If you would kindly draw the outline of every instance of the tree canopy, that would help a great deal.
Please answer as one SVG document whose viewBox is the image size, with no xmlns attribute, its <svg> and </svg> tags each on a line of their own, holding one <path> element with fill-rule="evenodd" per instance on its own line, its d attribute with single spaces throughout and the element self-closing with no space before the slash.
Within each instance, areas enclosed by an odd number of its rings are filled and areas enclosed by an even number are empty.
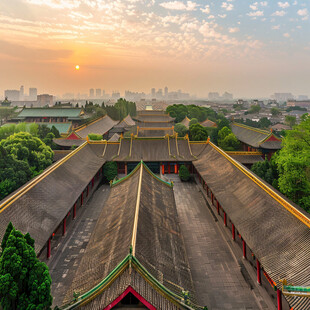
<svg viewBox="0 0 310 310">
<path fill-rule="evenodd" d="M 198 123 L 198 119 L 196 118 L 192 118 L 189 123 L 189 127 L 190 126 L 194 124 L 197 124 Z"/>
<path fill-rule="evenodd" d="M 104 175 L 107 181 L 109 182 L 114 179 L 117 175 L 118 174 L 117 167 L 117 163 L 115 162 L 112 161 L 105 163 L 104 168 Z"/>
<path fill-rule="evenodd" d="M 208 133 L 207 129 L 198 123 L 190 126 L 189 130 L 190 136 L 190 140 L 193 141 L 206 141 L 208 137 Z"/>
<path fill-rule="evenodd" d="M 236 136 L 232 133 L 231 129 L 225 126 L 218 132 L 218 143 L 219 147 L 226 151 L 231 151 L 238 150 L 239 148 L 240 143 Z"/>
<path fill-rule="evenodd" d="M 186 126 L 180 123 L 177 123 L 174 127 L 174 131 L 177 132 L 179 137 L 184 137 L 188 132 L 188 130 Z"/>
<path fill-rule="evenodd" d="M 51 279 L 48 268 L 45 263 L 39 261 L 34 250 L 34 241 L 28 233 L 24 235 L 13 227 L 12 223 L 9 223 L 1 244 L 2 250 L 0 258 L 0 304 L 4 310 L 27 309 L 29 310 L 34 309 L 46 310 L 51 309 L 52 301 L 53 300 L 50 291 L 51 283 Z"/>
<path fill-rule="evenodd" d="M 47 167 L 52 164 L 53 154 L 51 148 L 46 145 L 39 138 L 35 137 L 28 133 L 24 132 L 20 132 L 12 135 L 0 142 L 0 199 L 2 199 L 16 189 L 38 174 Z"/>
<path fill-rule="evenodd" d="M 185 165 L 181 165 L 179 169 L 179 176 L 182 182 L 183 181 L 189 181 L 190 177 L 190 174 L 188 169 Z"/>
<path fill-rule="evenodd" d="M 300 124 L 296 126 L 293 130 L 287 131 L 285 136 L 282 141 L 283 147 L 279 152 L 278 156 L 275 159 L 278 166 L 279 176 L 278 182 L 280 191 L 310 213 L 310 119 L 309 115 L 304 115 Z"/>
</svg>

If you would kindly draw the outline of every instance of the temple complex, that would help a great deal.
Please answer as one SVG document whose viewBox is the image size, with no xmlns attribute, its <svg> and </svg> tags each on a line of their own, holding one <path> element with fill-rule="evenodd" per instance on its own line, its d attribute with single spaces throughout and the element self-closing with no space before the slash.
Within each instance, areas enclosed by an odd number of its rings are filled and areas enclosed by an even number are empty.
<svg viewBox="0 0 310 310">
<path fill-rule="evenodd" d="M 242 164 L 209 141 L 193 142 L 186 137 L 180 138 L 173 134 L 173 119 L 159 111 L 140 111 L 132 122 L 128 119 L 124 122 L 129 125 L 137 125 L 137 133 L 125 138 L 123 134 L 116 140 L 91 141 L 82 139 L 90 129 L 86 126 L 75 132 L 82 142 L 80 146 L 55 163 L 38 176 L 0 202 L 0 232 L 2 237 L 9 221 L 24 233 L 28 232 L 35 240 L 35 251 L 40 258 L 51 264 L 51 272 L 55 288 L 53 292 L 57 306 L 63 309 L 92 309 L 131 308 L 136 305 L 135 309 L 228 309 L 252 309 L 305 310 L 310 309 L 310 215 L 254 174 Z M 85 246 L 76 255 L 71 253 L 79 244 L 78 236 L 84 221 L 90 218 L 91 209 L 96 207 L 96 221 L 85 242 Z M 120 179 L 103 188 L 102 182 L 104 165 L 110 161 L 116 162 Z M 261 135 L 255 151 L 275 150 L 279 141 L 272 133 L 254 132 Z M 180 165 L 186 165 L 196 181 L 185 187 L 176 181 Z M 101 133 L 108 131 L 111 124 L 107 127 L 102 126 L 98 129 Z M 68 267 L 68 257 L 75 258 L 72 267 Z M 64 252 L 69 252 L 62 265 L 60 261 Z M 70 277 L 70 285 L 61 283 Z M 240 131 L 250 131 L 242 125 Z M 57 276 L 60 270 L 65 270 L 63 275 Z M 80 223 L 79 216 L 86 216 Z M 100 120 L 93 126 L 101 126 Z M 218 284 L 221 278 L 227 282 Z M 106 201 L 99 198 L 104 194 Z"/>
</svg>

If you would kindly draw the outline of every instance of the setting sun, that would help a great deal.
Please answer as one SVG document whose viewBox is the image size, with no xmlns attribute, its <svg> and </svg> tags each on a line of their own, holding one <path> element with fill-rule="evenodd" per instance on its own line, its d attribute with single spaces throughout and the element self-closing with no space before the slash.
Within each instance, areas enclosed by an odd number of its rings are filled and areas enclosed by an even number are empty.
<svg viewBox="0 0 310 310">
<path fill-rule="evenodd" d="M 78 66 L 77 64 L 75 67 L 76 70 L 79 70 L 80 68 L 79 64 Z"/>
</svg>

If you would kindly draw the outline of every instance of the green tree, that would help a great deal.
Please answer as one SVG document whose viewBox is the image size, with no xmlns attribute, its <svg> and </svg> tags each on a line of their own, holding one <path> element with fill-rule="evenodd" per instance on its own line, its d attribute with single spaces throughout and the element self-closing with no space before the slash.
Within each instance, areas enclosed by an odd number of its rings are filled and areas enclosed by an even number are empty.
<svg viewBox="0 0 310 310">
<path fill-rule="evenodd" d="M 43 140 L 46 136 L 47 134 L 51 132 L 51 130 L 46 126 L 48 125 L 39 125 L 38 128 L 38 137 Z"/>
<path fill-rule="evenodd" d="M 55 138 L 60 138 L 60 134 L 58 129 L 53 125 L 51 128 L 51 134 L 52 132 Z"/>
<path fill-rule="evenodd" d="M 185 182 L 189 180 L 190 178 L 190 174 L 188 169 L 185 165 L 181 165 L 179 169 L 179 176 L 181 180 L 181 181 L 185 181 Z"/>
<path fill-rule="evenodd" d="M 238 150 L 240 143 L 236 137 L 232 132 L 230 128 L 226 127 L 223 127 L 218 133 L 218 143 L 219 147 L 226 151 L 231 151 Z"/>
<path fill-rule="evenodd" d="M 193 141 L 206 141 L 208 137 L 208 133 L 207 129 L 198 123 L 196 124 L 194 124 L 189 127 L 190 136 L 190 140 Z"/>
<path fill-rule="evenodd" d="M 301 123 L 292 130 L 286 132 L 286 136 L 283 138 L 282 143 L 283 147 L 276 158 L 279 174 L 279 187 L 280 191 L 307 211 L 310 212 L 310 133 L 310 117 L 306 115 L 302 117 Z"/>
<path fill-rule="evenodd" d="M 177 132 L 179 137 L 184 137 L 188 132 L 188 130 L 186 126 L 180 123 L 177 123 L 174 127 L 174 131 Z"/>
<path fill-rule="evenodd" d="M 273 107 L 272 109 L 271 107 L 271 112 L 272 116 L 277 116 L 281 114 L 281 113 L 280 109 L 276 108 L 277 107 Z"/>
<path fill-rule="evenodd" d="M 259 123 L 259 128 L 266 129 L 271 125 L 271 121 L 270 120 L 269 121 L 267 117 L 264 117 L 260 119 L 258 123 Z"/>
<path fill-rule="evenodd" d="M 0 258 L 0 304 L 4 310 L 27 309 L 37 309 L 46 310 L 51 308 L 53 298 L 50 293 L 51 282 L 48 267 L 37 259 L 34 247 L 34 242 L 29 234 L 24 235 L 13 227 L 12 223 L 9 223 L 7 230 L 2 241 L 2 252 Z"/>
<path fill-rule="evenodd" d="M 278 180 L 279 176 L 278 172 L 277 165 L 275 158 L 276 158 L 276 154 L 274 154 L 269 162 L 266 158 L 265 161 L 257 162 L 252 165 L 251 170 L 257 175 L 275 188 L 278 189 Z"/>
<path fill-rule="evenodd" d="M 105 163 L 104 168 L 104 175 L 107 181 L 109 182 L 114 179 L 117 175 L 118 174 L 117 167 L 117 163 L 115 162 L 112 161 Z"/>
<path fill-rule="evenodd" d="M 189 123 L 189 127 L 190 126 L 194 124 L 197 124 L 198 123 L 198 119 L 196 118 L 192 118 Z"/>
<path fill-rule="evenodd" d="M 285 121 L 286 125 L 290 126 L 292 129 L 294 125 L 295 127 L 296 121 L 296 117 L 294 116 L 289 115 L 285 116 Z"/>
<path fill-rule="evenodd" d="M 260 105 L 252 105 L 249 110 L 248 113 L 251 114 L 259 113 L 261 109 Z"/>
</svg>

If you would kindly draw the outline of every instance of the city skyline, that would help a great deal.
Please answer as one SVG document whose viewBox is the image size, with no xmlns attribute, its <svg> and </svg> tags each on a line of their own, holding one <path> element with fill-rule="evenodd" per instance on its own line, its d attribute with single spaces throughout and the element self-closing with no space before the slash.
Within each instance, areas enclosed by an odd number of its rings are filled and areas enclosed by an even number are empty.
<svg viewBox="0 0 310 310">
<path fill-rule="evenodd" d="M 34 85 L 44 93 L 60 94 L 66 92 L 87 93 L 90 87 L 101 87 L 111 92 L 116 89 L 122 93 L 131 88 L 138 92 L 146 91 L 157 85 L 170 85 L 170 89 L 182 89 L 186 92 L 202 97 L 207 97 L 209 92 L 232 93 L 237 97 L 266 97 L 275 92 L 291 92 L 297 95 L 310 95 L 308 85 L 310 74 L 307 69 L 310 63 L 309 55 L 310 43 L 306 38 L 310 35 L 309 18 L 309 3 L 305 1 L 254 1 L 238 0 L 216 1 L 185 1 L 109 0 L 105 1 L 91 0 L 86 1 L 74 0 L 3 0 L 0 4 L 0 67 L 3 74 L 0 75 L 0 94 L 6 89 L 15 89 L 17 85 Z M 76 71 L 76 65 L 81 66 Z"/>
</svg>

